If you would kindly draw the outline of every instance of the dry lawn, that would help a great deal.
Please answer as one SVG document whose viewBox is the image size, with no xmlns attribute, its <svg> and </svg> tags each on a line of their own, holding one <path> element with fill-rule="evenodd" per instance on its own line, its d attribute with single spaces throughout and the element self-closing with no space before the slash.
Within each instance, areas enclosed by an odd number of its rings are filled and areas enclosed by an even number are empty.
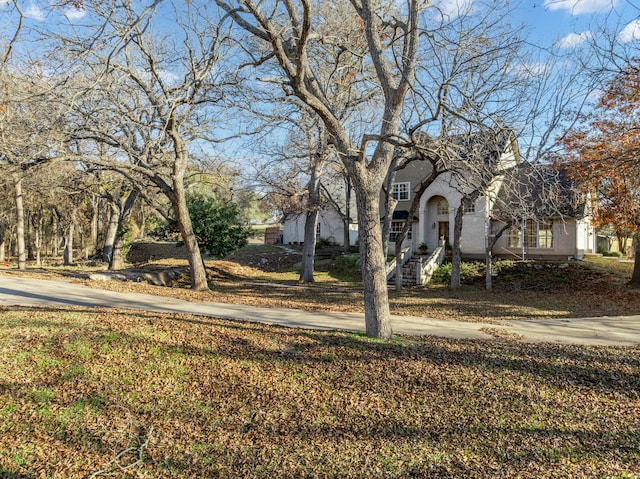
<svg viewBox="0 0 640 479">
<path fill-rule="evenodd" d="M 0 478 L 66 478 L 127 477 L 150 478 L 417 478 L 426 477 L 567 478 L 592 477 L 631 478 L 640 476 L 640 348 L 608 348 L 521 344 L 507 340 L 459 341 L 430 338 L 398 338 L 392 343 L 375 342 L 356 334 L 318 332 L 230 322 L 186 316 L 112 310 L 9 307 L 0 309 Z"/>
<path fill-rule="evenodd" d="M 530 264 L 516 264 L 503 270 L 494 281 L 494 290 L 485 291 L 482 277 L 454 293 L 443 285 L 431 285 L 406 289 L 400 294 L 390 291 L 391 311 L 396 314 L 468 321 L 493 322 L 503 319 L 527 319 L 629 315 L 640 313 L 640 292 L 629 291 L 624 285 L 631 275 L 632 264 L 603 259 L 598 262 L 572 262 L 562 269 Z M 206 262 L 212 293 L 196 293 L 189 290 L 187 263 L 183 251 L 173 245 L 160 243 L 135 244 L 129 256 L 134 269 L 151 271 L 175 268 L 184 268 L 185 275 L 171 287 L 154 286 L 144 282 L 96 281 L 82 280 L 86 285 L 119 291 L 136 291 L 159 295 L 169 295 L 192 301 L 212 301 L 270 307 L 286 307 L 313 311 L 322 310 L 363 312 L 361 285 L 353 277 L 337 272 L 324 260 L 318 265 L 315 285 L 299 286 L 296 265 L 300 260 L 299 254 L 284 251 L 276 246 L 251 246 L 231 255 L 224 260 L 211 260 Z M 74 269 L 52 268 L 31 274 L 39 276 L 64 275 L 86 273 L 88 268 L 80 266 Z"/>
</svg>

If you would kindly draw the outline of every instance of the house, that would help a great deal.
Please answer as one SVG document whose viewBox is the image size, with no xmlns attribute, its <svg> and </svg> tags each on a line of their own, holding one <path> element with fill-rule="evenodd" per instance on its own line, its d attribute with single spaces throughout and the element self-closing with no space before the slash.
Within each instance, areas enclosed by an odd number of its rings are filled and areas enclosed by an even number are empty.
<svg viewBox="0 0 640 479">
<path fill-rule="evenodd" d="M 516 138 L 510 130 L 499 136 L 490 138 L 483 134 L 461 135 L 449 138 L 447 145 L 448 152 L 447 167 L 424 191 L 419 198 L 419 206 L 411 218 L 412 226 L 403 246 L 415 251 L 424 242 L 431 251 L 440 244 L 453 243 L 456 213 L 464 197 L 475 196 L 475 200 L 465 207 L 462 225 L 461 242 L 462 256 L 470 258 L 484 258 L 487 244 L 503 229 L 492 250 L 495 256 L 525 259 L 556 259 L 579 258 L 596 250 L 596 236 L 591 225 L 586 202 L 579 202 L 566 177 L 551 168 L 535 168 L 521 160 Z M 394 250 L 394 242 L 410 215 L 410 207 L 422 181 L 431 174 L 432 163 L 425 160 L 417 160 L 396 171 L 390 193 L 397 201 L 390 227 L 390 251 Z M 343 225 L 340 216 L 327 204 L 321 215 L 319 236 L 338 240 L 342 237 Z M 302 241 L 304 229 L 304 216 L 298 216 L 297 221 L 285 220 L 283 242 Z"/>
<path fill-rule="evenodd" d="M 547 166 L 534 167 L 528 164 L 521 164 L 516 167 L 504 181 L 498 195 L 491 219 L 493 232 L 503 226 L 510 226 L 497 241 L 493 249 L 494 255 L 524 259 L 563 260 L 570 258 L 582 259 L 585 254 L 595 253 L 597 248 L 597 233 L 592 225 L 588 199 L 577 192 L 572 182 L 563 171 Z"/>
<path fill-rule="evenodd" d="M 340 179 L 336 180 L 334 176 L 334 181 L 325 182 L 321 185 L 322 195 L 322 203 L 320 207 L 316 229 L 316 239 L 323 238 L 336 245 L 345 245 L 345 224 L 348 224 L 349 232 L 349 245 L 355 245 L 358 237 L 357 223 L 354 219 L 356 212 L 355 199 L 351 193 L 349 183 Z M 304 202 L 299 201 L 285 215 L 283 220 L 282 243 L 287 244 L 300 244 L 304 242 L 304 234 L 306 219 L 306 212 L 303 206 Z"/>
</svg>

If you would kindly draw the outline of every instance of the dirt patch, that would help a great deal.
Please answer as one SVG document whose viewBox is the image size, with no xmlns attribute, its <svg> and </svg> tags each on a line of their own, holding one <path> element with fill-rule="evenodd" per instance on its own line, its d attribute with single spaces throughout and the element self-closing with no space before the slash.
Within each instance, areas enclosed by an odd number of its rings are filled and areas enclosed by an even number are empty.
<svg viewBox="0 0 640 479">
<path fill-rule="evenodd" d="M 126 259 L 129 263 L 136 264 L 142 264 L 160 260 L 171 259 L 188 259 L 187 249 L 183 246 L 177 246 L 176 243 L 168 242 L 140 241 L 132 243 Z"/>
</svg>

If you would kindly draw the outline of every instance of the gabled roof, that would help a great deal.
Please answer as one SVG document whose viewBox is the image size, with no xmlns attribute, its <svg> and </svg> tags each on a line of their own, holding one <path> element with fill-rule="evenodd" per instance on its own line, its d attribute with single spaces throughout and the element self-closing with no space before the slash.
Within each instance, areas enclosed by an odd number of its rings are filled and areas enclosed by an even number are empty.
<svg viewBox="0 0 640 479">
<path fill-rule="evenodd" d="M 423 148 L 426 155 L 433 154 L 438 155 L 445 161 L 461 160 L 470 164 L 480 162 L 487 166 L 493 166 L 494 162 L 498 161 L 504 153 L 511 149 L 514 155 L 516 164 L 521 161 L 517 140 L 512 129 L 502 129 L 497 131 L 492 130 L 472 131 L 465 133 L 450 135 L 445 138 L 434 137 L 422 132 L 417 133 L 415 137 L 419 148 Z"/>
<path fill-rule="evenodd" d="M 586 216 L 586 205 L 585 198 L 579 192 L 564 170 L 560 170 L 547 165 L 534 165 L 527 163 L 518 165 L 506 172 L 493 209 L 493 216 L 501 219 L 516 218 L 559 218 L 563 217 L 580 218 Z"/>
</svg>

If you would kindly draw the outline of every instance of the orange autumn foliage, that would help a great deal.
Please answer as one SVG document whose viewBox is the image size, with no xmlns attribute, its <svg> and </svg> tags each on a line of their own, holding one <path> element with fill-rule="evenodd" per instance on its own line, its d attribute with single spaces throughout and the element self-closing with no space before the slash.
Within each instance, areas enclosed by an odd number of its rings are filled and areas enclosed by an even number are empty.
<svg viewBox="0 0 640 479">
<path fill-rule="evenodd" d="M 564 145 L 569 153 L 562 162 L 571 176 L 579 182 L 585 190 L 593 194 L 597 201 L 594 213 L 594 223 L 599 227 L 608 226 L 621 239 L 636 231 L 640 222 L 640 60 L 634 60 L 610 82 L 592 113 L 585 115 L 580 126 L 576 127 L 564 140 Z"/>
</svg>

